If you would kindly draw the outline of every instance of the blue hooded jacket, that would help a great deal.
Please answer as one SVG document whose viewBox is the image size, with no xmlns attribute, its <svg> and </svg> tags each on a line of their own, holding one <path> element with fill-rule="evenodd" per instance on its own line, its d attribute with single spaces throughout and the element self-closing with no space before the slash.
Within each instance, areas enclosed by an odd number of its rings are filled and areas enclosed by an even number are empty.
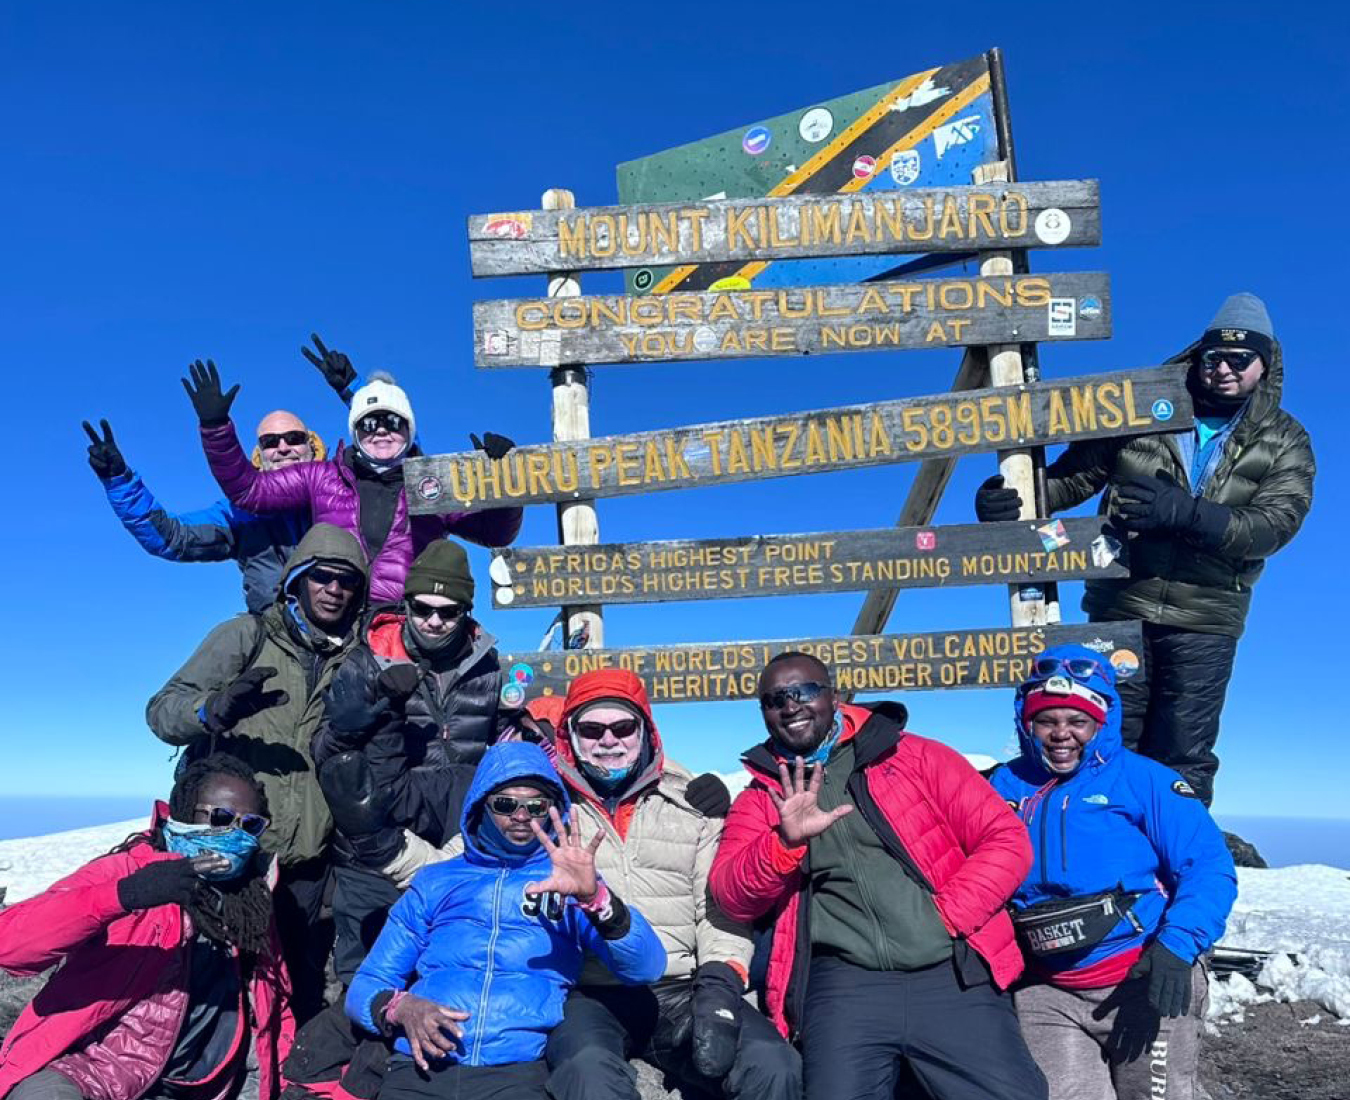
<svg viewBox="0 0 1350 1100">
<path fill-rule="evenodd" d="M 383 991 L 404 989 L 445 1006 L 470 1012 L 456 1061 L 470 1065 L 501 1065 L 540 1059 L 549 1032 L 562 1021 L 564 997 L 577 980 L 585 952 L 594 953 L 621 981 L 641 985 L 659 980 L 666 968 L 666 952 L 645 918 L 630 906 L 630 929 L 622 937 L 607 941 L 577 906 L 569 902 L 560 921 L 523 913 L 524 886 L 547 878 L 552 865 L 541 845 L 517 861 L 490 856 L 476 842 L 476 830 L 488 792 L 505 784 L 541 780 L 559 790 L 565 818 L 570 806 L 565 786 L 540 747 L 526 743 L 504 743 L 489 747 L 475 774 L 460 822 L 466 849 L 461 856 L 423 868 L 391 911 L 386 925 L 353 980 L 346 998 L 347 1016 L 366 1029 L 378 1031 L 371 1013 L 372 1000 Z M 405 1037 L 397 1038 L 395 1048 L 411 1053 Z"/>
<path fill-rule="evenodd" d="M 1023 699 L 1019 693 L 1013 709 L 1022 754 L 994 772 L 990 782 L 1026 823 L 1034 852 L 1033 867 L 1011 901 L 1015 910 L 1048 900 L 1090 895 L 1122 887 L 1126 892 L 1145 891 L 1130 913 L 1143 925 L 1140 932 L 1124 917 L 1102 941 L 1085 951 L 1037 959 L 1040 967 L 1059 971 L 1081 969 L 1156 939 L 1187 963 L 1209 948 L 1222 934 L 1236 895 L 1236 872 L 1222 834 L 1205 807 L 1175 771 L 1122 747 L 1120 702 L 1113 669 L 1097 653 L 1075 644 L 1047 649 L 1046 656 L 1093 659 L 1101 670 L 1084 683 L 1110 701 L 1106 721 L 1084 748 L 1079 768 L 1064 776 L 1049 770 L 1040 745 L 1023 720 Z"/>
</svg>

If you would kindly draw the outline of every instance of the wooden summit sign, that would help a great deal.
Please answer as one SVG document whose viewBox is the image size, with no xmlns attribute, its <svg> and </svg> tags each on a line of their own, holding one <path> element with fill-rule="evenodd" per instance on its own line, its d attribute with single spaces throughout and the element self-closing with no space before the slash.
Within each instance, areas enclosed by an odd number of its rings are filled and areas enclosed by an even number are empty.
<svg viewBox="0 0 1350 1100">
<path fill-rule="evenodd" d="M 507 654 L 500 659 L 507 670 L 503 699 L 513 693 L 521 703 L 534 696 L 564 695 L 571 680 L 580 673 L 602 668 L 628 668 L 642 679 L 653 703 L 755 699 L 759 674 L 772 655 L 789 650 L 809 652 L 829 666 L 836 690 L 848 692 L 1011 687 L 1028 677 L 1032 658 L 1048 646 L 1077 643 L 1100 653 L 1123 679 L 1140 674 L 1141 626 L 1136 621 L 1048 627 L 970 629 L 907 634 L 868 635 L 765 641 L 699 643 L 670 646 Z"/>
<path fill-rule="evenodd" d="M 952 187 L 857 194 L 812 194 L 775 198 L 728 200 L 475 215 L 467 219 L 472 270 L 476 277 L 699 263 L 717 263 L 894 253 L 964 252 L 1002 248 L 1090 246 L 1100 244 L 1099 186 L 1095 179 Z"/>
<path fill-rule="evenodd" d="M 1124 577 L 1129 572 L 1121 560 L 1122 544 L 1096 516 L 1065 519 L 758 536 L 705 540 L 674 540 L 619 544 L 504 549 L 495 552 L 489 572 L 494 584 L 494 607 L 503 608 L 550 606 L 577 602 L 636 603 L 866 590 L 881 585 L 908 588 L 938 588 L 1065 579 Z"/>
<path fill-rule="evenodd" d="M 1185 366 L 1177 365 L 1008 387 L 982 389 L 782 415 L 710 423 L 624 435 L 518 447 L 496 461 L 477 451 L 409 459 L 404 464 L 409 509 L 413 514 L 458 511 L 628 495 L 914 461 L 933 457 L 1189 428 L 1194 420 L 1184 381 Z"/>
<path fill-rule="evenodd" d="M 1109 276 L 1104 273 L 1061 273 L 1044 275 L 987 276 L 641 296 L 620 295 L 491 300 L 474 303 L 475 363 L 482 368 L 551 367 L 572 363 L 666 362 L 953 346 L 1107 338 L 1111 333 Z"/>
</svg>

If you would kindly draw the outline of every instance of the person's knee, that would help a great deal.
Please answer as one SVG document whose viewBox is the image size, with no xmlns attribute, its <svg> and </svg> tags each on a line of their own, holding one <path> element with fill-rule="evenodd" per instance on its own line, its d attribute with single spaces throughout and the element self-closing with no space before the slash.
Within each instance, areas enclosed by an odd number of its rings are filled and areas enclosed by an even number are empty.
<svg viewBox="0 0 1350 1100">
<path fill-rule="evenodd" d="M 583 1043 L 567 1051 L 555 1061 L 553 1057 L 549 1059 L 554 1081 L 576 1080 L 595 1083 L 620 1079 L 635 1080 L 637 1075 L 627 1061 L 618 1053 L 599 1044 Z"/>
<path fill-rule="evenodd" d="M 727 1092 L 733 1097 L 758 1100 L 794 1100 L 801 1095 L 802 1081 L 801 1057 L 796 1050 L 785 1041 L 777 1040 L 753 1040 L 742 1044 L 727 1082 Z"/>
</svg>

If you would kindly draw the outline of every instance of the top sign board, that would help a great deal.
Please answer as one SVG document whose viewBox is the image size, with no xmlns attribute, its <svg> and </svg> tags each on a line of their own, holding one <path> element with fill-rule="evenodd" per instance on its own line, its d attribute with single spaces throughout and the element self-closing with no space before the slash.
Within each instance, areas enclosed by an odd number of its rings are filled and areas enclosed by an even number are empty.
<svg viewBox="0 0 1350 1100">
<path fill-rule="evenodd" d="M 635 268 L 658 264 L 735 262 L 894 253 L 963 252 L 1004 248 L 1089 246 L 1100 243 L 1099 187 L 1095 180 L 988 184 L 849 195 L 832 194 L 493 214 L 470 216 L 468 226 L 473 275 L 482 276 Z"/>
<path fill-rule="evenodd" d="M 935 68 L 739 127 L 707 139 L 619 165 L 617 173 L 620 203 L 631 204 L 772 197 L 807 194 L 869 194 L 910 188 L 969 184 L 974 168 L 998 160 L 997 134 L 988 60 L 983 56 Z M 723 279 L 739 280 L 732 288 L 788 286 L 864 281 L 896 266 L 889 257 L 849 255 L 818 260 L 740 260 L 673 267 L 647 266 L 628 272 L 628 290 L 634 293 L 707 290 Z"/>
</svg>

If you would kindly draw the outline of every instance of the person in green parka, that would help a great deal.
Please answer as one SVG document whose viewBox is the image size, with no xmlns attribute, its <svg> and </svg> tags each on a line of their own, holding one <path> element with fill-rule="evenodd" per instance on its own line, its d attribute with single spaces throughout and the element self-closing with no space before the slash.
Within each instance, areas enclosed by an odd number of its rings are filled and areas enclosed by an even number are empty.
<svg viewBox="0 0 1350 1100">
<path fill-rule="evenodd" d="M 288 560 L 279 598 L 260 615 L 241 614 L 217 626 L 147 705 L 147 724 L 162 741 L 188 747 L 188 759 L 216 751 L 234 755 L 256 770 L 271 808 L 271 826 L 262 844 L 279 862 L 279 882 L 274 898 L 283 951 L 295 987 L 293 1005 L 300 1023 L 323 1008 L 324 973 L 332 929 L 319 921 L 331 870 L 327 848 L 333 824 L 315 774 L 310 744 L 323 716 L 323 696 L 335 671 L 358 640 L 357 628 L 366 600 L 368 569 L 364 553 L 352 533 L 329 524 L 316 524 L 306 533 Z"/>
</svg>

